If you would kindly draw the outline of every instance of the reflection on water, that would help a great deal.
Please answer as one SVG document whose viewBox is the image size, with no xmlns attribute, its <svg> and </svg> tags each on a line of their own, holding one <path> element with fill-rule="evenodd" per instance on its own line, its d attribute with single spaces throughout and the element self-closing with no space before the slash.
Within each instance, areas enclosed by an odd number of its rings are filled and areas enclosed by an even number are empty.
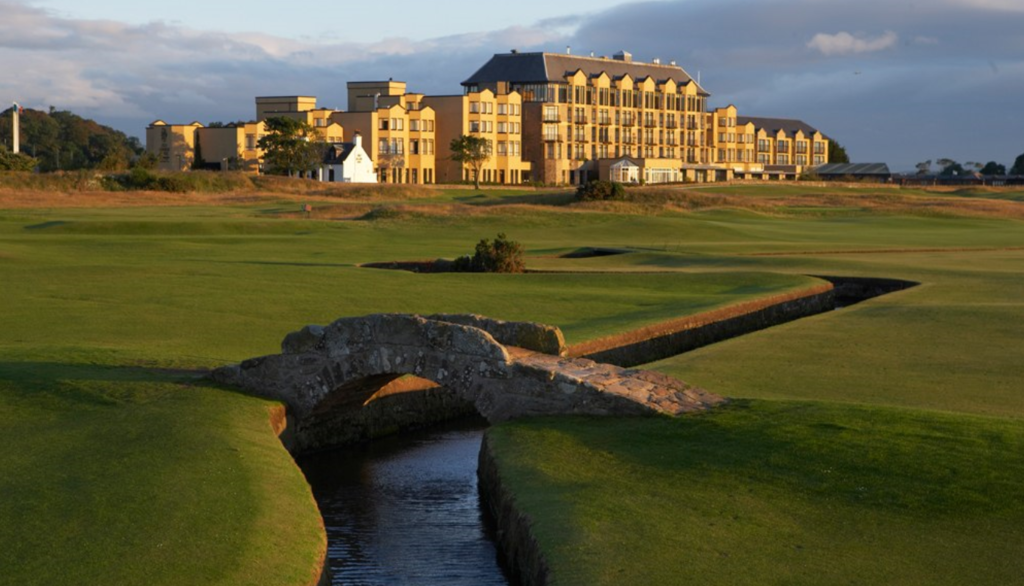
<svg viewBox="0 0 1024 586">
<path fill-rule="evenodd" d="M 378 440 L 369 444 L 301 457 L 299 463 L 311 485 L 325 521 L 329 544 L 328 553 L 334 585 L 505 585 L 509 584 L 498 565 L 495 547 L 485 527 L 478 496 L 476 471 L 479 448 L 486 422 L 472 421 L 429 431 Z"/>
</svg>

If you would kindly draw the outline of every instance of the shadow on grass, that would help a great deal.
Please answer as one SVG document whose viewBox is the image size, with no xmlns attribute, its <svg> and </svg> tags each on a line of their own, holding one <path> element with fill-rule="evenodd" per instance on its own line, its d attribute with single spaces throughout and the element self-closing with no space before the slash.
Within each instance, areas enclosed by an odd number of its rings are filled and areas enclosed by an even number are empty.
<svg viewBox="0 0 1024 586">
<path fill-rule="evenodd" d="M 480 206 L 519 205 L 536 205 L 562 207 L 576 202 L 575 194 L 571 192 L 561 192 L 559 193 L 545 193 L 499 196 L 494 196 L 483 193 L 454 197 L 454 201 L 468 205 Z"/>
<path fill-rule="evenodd" d="M 527 434 L 540 433 L 545 440 L 532 447 L 567 458 L 565 464 L 599 472 L 588 475 L 565 474 L 571 483 L 608 482 L 616 475 L 677 485 L 695 483 L 727 490 L 784 491 L 816 500 L 897 511 L 908 515 L 1024 514 L 1024 428 L 1003 420 L 882 408 L 811 403 L 735 400 L 727 406 L 696 415 L 677 418 L 592 419 L 576 418 L 545 418 L 530 422 L 507 424 L 515 436 L 519 424 Z"/>
</svg>

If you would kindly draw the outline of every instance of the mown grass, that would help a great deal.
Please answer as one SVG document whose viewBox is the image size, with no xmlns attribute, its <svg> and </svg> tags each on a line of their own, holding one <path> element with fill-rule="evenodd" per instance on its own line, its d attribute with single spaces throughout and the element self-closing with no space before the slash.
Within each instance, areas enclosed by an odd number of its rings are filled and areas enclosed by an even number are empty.
<svg viewBox="0 0 1024 586">
<path fill-rule="evenodd" d="M 807 274 L 879 276 L 919 281 L 915 289 L 723 343 L 654 366 L 715 392 L 757 400 L 695 419 L 608 421 L 547 420 L 494 429 L 510 439 L 498 450 L 517 493 L 537 495 L 531 513 L 560 580 L 583 575 L 592 583 L 675 583 L 696 568 L 703 583 L 1010 583 L 1024 539 L 1020 515 L 1020 419 L 1024 225 L 1013 214 L 913 211 L 911 197 L 890 206 L 850 206 L 846 199 L 812 201 L 823 213 L 796 210 L 815 197 L 765 190 L 756 199 L 775 201 L 770 209 L 707 201 L 691 208 L 659 201 L 615 209 L 530 201 L 531 194 L 498 192 L 472 204 L 468 189 L 437 194 L 418 208 L 377 220 L 352 221 L 291 217 L 303 201 L 338 202 L 312 193 L 147 196 L 129 203 L 122 194 L 0 198 L 0 296 L 4 301 L 0 346 L 1 440 L 0 564 L 11 583 L 222 583 L 303 584 L 323 543 L 307 487 L 269 429 L 266 402 L 208 386 L 167 368 L 203 368 L 275 351 L 282 335 L 305 324 L 379 311 L 467 311 L 560 324 L 571 343 L 816 282 Z M 529 267 L 574 272 L 560 275 L 423 275 L 357 268 L 357 263 L 458 256 L 501 230 L 527 247 Z M 631 249 L 632 254 L 586 259 L 560 259 L 560 255 L 584 246 Z M 825 469 L 843 470 L 842 482 L 826 482 Z M 850 482 L 871 490 L 859 501 Z M 879 486 L 891 475 L 895 493 Z"/>
<path fill-rule="evenodd" d="M 1024 367 L 1019 357 L 1024 330 L 1024 229 L 1020 220 L 904 214 L 867 210 L 835 215 L 770 214 L 713 209 L 679 216 L 680 236 L 636 254 L 574 260 L 543 259 L 546 269 L 570 266 L 599 271 L 654 269 L 681 271 L 760 269 L 799 274 L 891 277 L 919 282 L 920 286 L 838 311 L 764 330 L 647 366 L 733 398 L 734 408 L 676 421 L 543 420 L 502 425 L 489 431 L 505 478 L 534 527 L 557 584 L 962 584 L 1017 584 L 1023 572 L 1017 553 L 1024 548 L 1021 442 L 1024 437 Z"/>
<path fill-rule="evenodd" d="M 5 301 L 0 340 L 0 517 L 0 560 L 5 582 L 20 584 L 308 584 L 324 546 L 319 517 L 303 478 L 271 431 L 267 402 L 211 386 L 178 369 L 206 368 L 276 351 L 283 335 L 308 323 L 327 323 L 338 317 L 384 311 L 422 312 L 473 311 L 507 319 L 531 319 L 563 325 L 572 341 L 815 283 L 808 277 L 746 271 L 685 275 L 424 275 L 358 268 L 355 263 L 399 258 L 450 256 L 470 251 L 478 238 L 491 237 L 504 226 L 531 248 L 575 245 L 550 229 L 558 220 L 548 216 L 424 219 L 384 222 L 331 222 L 279 219 L 274 211 L 292 200 L 233 201 L 221 206 L 22 208 L 0 211 L 0 297 Z M 566 229 L 587 242 L 602 233 L 605 219 L 582 217 Z"/>
<path fill-rule="evenodd" d="M 899 584 L 903 585 L 1016 584 L 1024 573 L 1024 560 L 1019 556 L 1024 520 L 1024 486 L 1019 482 L 1024 459 L 1024 428 L 1011 421 L 867 407 L 845 407 L 816 403 L 740 401 L 713 413 L 673 420 L 552 419 L 499 425 L 488 432 L 488 440 L 500 457 L 502 477 L 516 497 L 517 505 L 534 519 L 533 530 L 550 565 L 554 585 L 668 584 L 749 585 L 767 584 Z"/>
</svg>

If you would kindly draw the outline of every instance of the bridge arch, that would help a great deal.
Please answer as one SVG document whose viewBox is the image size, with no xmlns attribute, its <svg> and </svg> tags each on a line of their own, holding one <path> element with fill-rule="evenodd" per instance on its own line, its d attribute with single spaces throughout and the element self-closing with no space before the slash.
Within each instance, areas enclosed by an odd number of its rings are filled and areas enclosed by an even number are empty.
<svg viewBox="0 0 1024 586">
<path fill-rule="evenodd" d="M 358 409 L 377 389 L 406 374 L 434 381 L 455 396 L 470 403 L 491 423 L 524 416 L 562 414 L 614 415 L 675 414 L 703 409 L 723 399 L 660 373 L 625 369 L 588 360 L 566 358 L 564 338 L 557 328 L 536 324 L 500 321 L 473 315 L 438 315 L 377 314 L 338 320 L 326 326 L 307 326 L 285 337 L 280 354 L 251 359 L 215 370 L 214 379 L 285 403 L 300 433 L 333 410 Z"/>
</svg>

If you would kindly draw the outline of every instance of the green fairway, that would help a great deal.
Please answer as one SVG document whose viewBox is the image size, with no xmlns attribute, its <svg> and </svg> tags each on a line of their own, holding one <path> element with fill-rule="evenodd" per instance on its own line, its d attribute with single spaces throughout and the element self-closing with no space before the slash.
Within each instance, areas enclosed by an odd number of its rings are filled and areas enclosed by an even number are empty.
<svg viewBox="0 0 1024 586">
<path fill-rule="evenodd" d="M 1024 548 L 1020 423 L 1024 415 L 1024 222 L 1009 218 L 867 211 L 844 200 L 803 209 L 814 190 L 803 186 L 727 188 L 756 200 L 805 198 L 772 210 L 711 207 L 698 210 L 566 207 L 563 194 L 504 191 L 440 190 L 417 208 L 400 208 L 375 220 L 301 219 L 294 199 L 244 197 L 215 205 L 0 209 L 0 297 L 3 301 L 0 371 L 0 565 L 10 583 L 307 584 L 323 546 L 319 517 L 301 475 L 271 432 L 268 402 L 210 386 L 185 373 L 276 351 L 283 335 L 304 325 L 375 312 L 469 312 L 559 325 L 571 344 L 747 300 L 803 289 L 821 282 L 807 275 L 876 276 L 916 281 L 915 288 L 721 343 L 650 366 L 742 402 L 724 411 L 684 420 L 542 420 L 499 426 L 491 432 L 504 471 L 535 526 L 561 582 L 675 584 L 692 570 L 702 583 L 960 583 L 1005 584 L 1021 570 L 1014 552 Z M 525 245 L 528 268 L 569 272 L 516 275 L 427 274 L 359 268 L 365 262 L 457 257 L 501 231 Z M 573 259 L 561 255 L 585 247 L 625 249 L 629 254 Z M 366 203 L 317 201 L 318 205 L 371 209 Z M 975 194 L 943 194 L 943 198 L 975 200 Z"/>
</svg>

